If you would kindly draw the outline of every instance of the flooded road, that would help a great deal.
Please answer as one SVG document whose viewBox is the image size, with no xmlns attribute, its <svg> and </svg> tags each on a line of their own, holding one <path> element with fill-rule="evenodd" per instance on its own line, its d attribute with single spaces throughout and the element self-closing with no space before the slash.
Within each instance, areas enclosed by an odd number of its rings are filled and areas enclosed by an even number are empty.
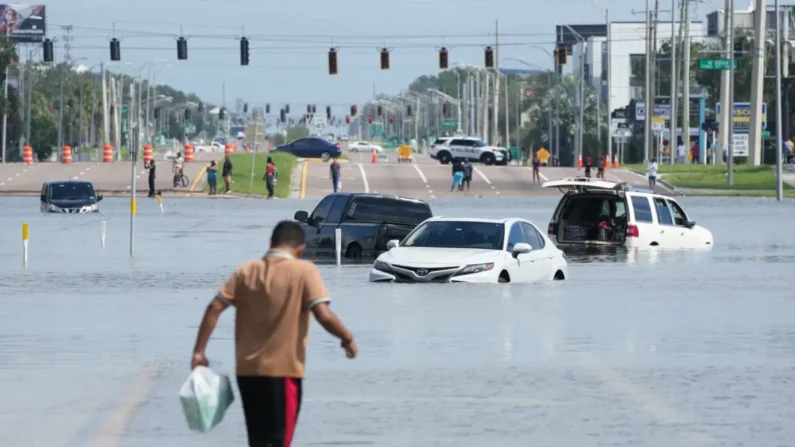
<svg viewBox="0 0 795 447">
<path fill-rule="evenodd" d="M 337 311 L 357 337 L 361 357 L 348 361 L 334 340 L 313 324 L 302 409 L 294 445 L 451 446 L 791 446 L 795 435 L 795 386 L 795 272 L 794 203 L 764 199 L 682 198 L 686 212 L 715 234 L 716 248 L 705 252 L 644 252 L 570 257 L 570 279 L 562 283 L 493 285 L 391 285 L 367 283 L 367 266 L 321 267 Z M 168 447 L 246 445 L 239 398 L 219 427 L 204 436 L 188 432 L 176 395 L 187 374 L 196 329 L 205 305 L 237 264 L 264 253 L 273 224 L 300 209 L 311 211 L 315 201 L 166 200 L 162 216 L 155 200 L 141 200 L 138 207 L 135 260 L 129 258 L 129 201 L 106 198 L 99 215 L 44 215 L 35 198 L 0 198 L 0 376 L 4 397 L 0 405 L 0 445 L 61 447 Z M 523 216 L 545 229 L 557 199 L 431 200 L 434 214 L 449 216 Z M 225 313 L 208 348 L 208 356 L 218 372 L 233 373 L 233 311 Z M 25 270 L 21 264 L 21 223 L 30 223 L 30 264 Z M 107 221 L 107 247 L 100 246 L 100 221 Z"/>
</svg>

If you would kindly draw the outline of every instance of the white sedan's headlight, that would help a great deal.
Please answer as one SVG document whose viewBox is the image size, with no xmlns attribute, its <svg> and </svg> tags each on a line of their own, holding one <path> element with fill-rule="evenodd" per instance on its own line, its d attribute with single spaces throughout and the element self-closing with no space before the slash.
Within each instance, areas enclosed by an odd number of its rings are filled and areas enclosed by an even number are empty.
<svg viewBox="0 0 795 447">
<path fill-rule="evenodd" d="M 391 270 L 388 264 L 382 261 L 380 261 L 376 260 L 373 265 L 373 269 L 384 272 L 391 272 Z"/>
<path fill-rule="evenodd" d="M 458 272 L 459 275 L 464 274 L 468 274 L 479 273 L 489 271 L 493 269 L 495 263 L 484 263 L 482 264 L 478 264 L 468 265 Z"/>
</svg>

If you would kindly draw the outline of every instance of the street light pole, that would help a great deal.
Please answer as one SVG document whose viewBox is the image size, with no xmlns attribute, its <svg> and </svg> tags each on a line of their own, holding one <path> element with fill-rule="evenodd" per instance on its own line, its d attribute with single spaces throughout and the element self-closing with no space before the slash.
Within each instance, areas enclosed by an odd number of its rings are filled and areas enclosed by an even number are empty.
<svg viewBox="0 0 795 447">
<path fill-rule="evenodd" d="M 781 56 L 781 30 L 782 24 L 779 0 L 775 0 L 775 14 L 776 18 L 775 39 L 775 48 L 776 54 L 775 61 L 776 107 L 776 182 L 776 195 L 777 201 L 782 201 L 783 197 L 782 172 L 782 150 L 781 146 L 783 139 L 782 101 Z M 729 68 L 733 70 L 733 63 Z"/>
</svg>

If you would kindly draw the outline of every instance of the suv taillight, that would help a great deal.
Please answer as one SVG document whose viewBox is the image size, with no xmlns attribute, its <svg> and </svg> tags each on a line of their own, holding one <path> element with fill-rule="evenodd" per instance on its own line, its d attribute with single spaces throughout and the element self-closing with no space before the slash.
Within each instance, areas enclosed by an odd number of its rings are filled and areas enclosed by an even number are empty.
<svg viewBox="0 0 795 447">
<path fill-rule="evenodd" d="M 631 225 L 627 225 L 626 233 L 626 237 L 635 237 L 635 238 L 639 237 L 639 230 L 637 226 L 633 225 L 629 224 Z"/>
<path fill-rule="evenodd" d="M 550 235 L 550 236 L 554 234 L 555 224 L 554 222 L 550 222 L 548 226 L 548 235 Z"/>
<path fill-rule="evenodd" d="M 340 150 L 340 144 L 338 143 L 335 145 L 337 150 Z"/>
<path fill-rule="evenodd" d="M 431 149 L 434 149 L 436 146 L 436 144 L 432 144 L 431 147 Z"/>
</svg>

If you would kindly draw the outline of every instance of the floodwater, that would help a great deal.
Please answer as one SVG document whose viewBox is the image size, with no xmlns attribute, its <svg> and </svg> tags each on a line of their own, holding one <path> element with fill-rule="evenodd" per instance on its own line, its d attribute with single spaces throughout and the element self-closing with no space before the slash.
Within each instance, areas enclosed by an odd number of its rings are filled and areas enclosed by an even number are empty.
<svg viewBox="0 0 795 447">
<path fill-rule="evenodd" d="M 334 299 L 333 307 L 357 336 L 361 357 L 349 361 L 333 339 L 313 324 L 302 409 L 294 445 L 449 446 L 793 446 L 795 438 L 795 292 L 795 238 L 791 237 L 795 203 L 763 199 L 687 198 L 680 201 L 697 222 L 713 230 L 717 246 L 712 251 L 651 251 L 571 258 L 570 280 L 561 283 L 493 285 L 374 285 L 366 282 L 367 266 L 320 267 Z M 40 213 L 35 198 L 0 198 L 0 385 L 0 446 L 84 447 L 189 447 L 246 445 L 239 399 L 216 430 L 201 435 L 188 432 L 176 394 L 187 375 L 196 329 L 205 305 L 237 264 L 264 253 L 272 225 L 302 208 L 311 211 L 314 201 L 166 200 L 162 216 L 155 200 L 142 199 L 138 207 L 135 260 L 129 259 L 129 201 L 107 198 L 99 215 L 48 215 Z M 461 199 L 431 202 L 436 215 L 526 216 L 544 230 L 555 199 Z M 223 315 L 207 354 L 219 372 L 233 373 L 233 311 Z M 25 270 L 21 264 L 21 223 L 30 223 L 30 264 Z M 107 247 L 100 245 L 100 221 L 107 221 Z"/>
</svg>

